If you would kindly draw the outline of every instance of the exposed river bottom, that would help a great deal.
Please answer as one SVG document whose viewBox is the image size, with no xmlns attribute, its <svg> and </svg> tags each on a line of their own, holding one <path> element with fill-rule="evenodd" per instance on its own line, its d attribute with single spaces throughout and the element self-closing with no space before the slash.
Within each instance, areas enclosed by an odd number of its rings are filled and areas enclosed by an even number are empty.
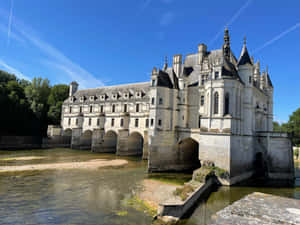
<svg viewBox="0 0 300 225">
<path fill-rule="evenodd" d="M 136 225 L 152 225 L 154 212 L 151 208 L 156 205 L 145 203 L 137 196 L 151 197 L 151 191 L 155 192 L 164 185 L 171 190 L 177 185 L 182 184 L 191 178 L 191 174 L 147 174 L 147 163 L 139 158 L 117 157 L 111 154 L 99 154 L 76 150 L 64 149 L 54 149 L 50 150 L 8 151 L 0 151 L 0 220 L 0 224 L 71 224 Z M 179 224 L 192 225 L 196 224 L 201 225 L 209 223 L 213 214 L 246 195 L 255 191 L 273 194 L 293 198 L 300 199 L 300 178 L 296 182 L 296 187 L 284 188 L 252 187 L 248 186 L 228 187 L 221 187 L 211 194 L 207 199 L 200 202 L 188 219 L 184 220 Z M 116 165 L 107 165 L 100 167 L 86 168 L 89 162 L 117 162 L 113 160 L 120 160 L 129 162 Z M 24 170 L 5 172 L 1 171 L 1 167 L 27 168 L 32 165 L 45 169 L 38 170 Z M 51 164 L 70 165 L 71 161 L 82 167 L 72 167 L 67 169 L 59 168 L 51 168 Z M 147 192 L 143 193 L 143 185 L 150 185 Z M 300 166 L 298 162 L 299 170 L 296 171 L 298 177 L 300 177 Z M 160 188 L 159 181 L 162 184 Z"/>
</svg>

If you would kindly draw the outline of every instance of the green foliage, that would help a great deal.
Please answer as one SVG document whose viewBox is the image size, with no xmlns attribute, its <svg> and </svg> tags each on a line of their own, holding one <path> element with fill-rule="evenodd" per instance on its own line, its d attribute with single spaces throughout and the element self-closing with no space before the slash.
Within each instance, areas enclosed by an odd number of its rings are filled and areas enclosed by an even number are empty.
<svg viewBox="0 0 300 225">
<path fill-rule="evenodd" d="M 188 184 L 186 184 L 182 187 L 176 188 L 176 189 L 173 194 L 176 196 L 179 196 L 181 199 L 183 201 L 187 199 L 190 193 L 192 193 L 195 189 L 192 185 Z"/>
<path fill-rule="evenodd" d="M 299 156 L 299 153 L 300 155 L 299 149 L 294 149 L 294 153 L 293 151 L 294 155 L 294 156 L 297 160 Z"/>
<path fill-rule="evenodd" d="M 63 102 L 66 98 L 67 99 L 69 91 L 69 87 L 66 85 L 56 85 L 52 87 L 48 100 L 48 103 L 50 107 L 48 113 L 49 122 L 56 125 L 60 124 L 61 111 Z"/>
<path fill-rule="evenodd" d="M 42 136 L 46 135 L 48 124 L 59 124 L 61 114 L 61 110 L 63 102 L 68 96 L 68 85 L 56 85 L 52 88 L 48 79 L 35 78 L 31 81 L 17 79 L 15 75 L 0 70 L 0 125 L 0 135 L 27 135 Z"/>
</svg>

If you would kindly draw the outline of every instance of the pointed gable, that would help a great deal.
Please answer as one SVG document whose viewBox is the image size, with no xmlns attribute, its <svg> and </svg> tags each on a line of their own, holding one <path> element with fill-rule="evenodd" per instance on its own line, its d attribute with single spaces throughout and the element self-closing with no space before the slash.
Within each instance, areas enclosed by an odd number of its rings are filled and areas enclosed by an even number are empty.
<svg viewBox="0 0 300 225">
<path fill-rule="evenodd" d="M 244 40 L 244 44 L 242 49 L 241 54 L 239 58 L 238 63 L 237 65 L 239 66 L 247 64 L 253 65 L 252 61 L 249 55 L 246 45 L 246 37 Z"/>
</svg>

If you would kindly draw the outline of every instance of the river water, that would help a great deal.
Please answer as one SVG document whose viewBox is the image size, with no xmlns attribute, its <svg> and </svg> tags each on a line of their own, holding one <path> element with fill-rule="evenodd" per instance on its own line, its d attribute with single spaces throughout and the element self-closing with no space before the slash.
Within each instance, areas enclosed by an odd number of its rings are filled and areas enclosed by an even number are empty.
<svg viewBox="0 0 300 225">
<path fill-rule="evenodd" d="M 51 150 L 9 151 L 0 151 L 0 166 L 63 162 L 86 161 L 93 159 L 113 159 L 120 158 L 129 160 L 129 164 L 121 168 L 102 168 L 95 170 L 84 170 L 80 169 L 35 171 L 0 173 L 0 224 L 10 224 L 14 225 L 21 224 L 92 224 L 115 225 L 152 225 L 152 217 L 146 209 L 140 204 L 131 200 L 140 189 L 140 184 L 143 179 L 152 178 L 146 171 L 147 163 L 137 158 L 130 158 L 118 157 L 108 154 L 97 154 L 84 151 L 65 149 L 53 149 Z M 246 195 L 255 191 L 268 193 L 300 199 L 300 180 L 296 180 L 297 187 L 288 188 L 244 187 L 221 187 L 210 195 L 207 200 L 199 204 L 189 219 L 183 220 L 181 224 L 189 225 L 200 224 L 207 224 L 214 213 Z M 159 174 L 154 177 L 168 182 L 183 183 L 192 176 L 181 174 Z M 20 157 L 36 156 L 46 157 L 42 159 L 20 161 L 14 160 L 10 161 L 9 158 Z M 300 177 L 300 164 L 296 175 Z"/>
</svg>

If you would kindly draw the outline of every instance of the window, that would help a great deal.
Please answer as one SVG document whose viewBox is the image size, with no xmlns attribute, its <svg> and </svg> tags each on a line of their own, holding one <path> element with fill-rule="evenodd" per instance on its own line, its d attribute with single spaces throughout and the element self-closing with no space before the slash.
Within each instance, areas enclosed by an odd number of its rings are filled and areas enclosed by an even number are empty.
<svg viewBox="0 0 300 225">
<path fill-rule="evenodd" d="M 139 109 L 140 105 L 138 103 L 136 106 L 136 112 L 139 112 Z"/>
<path fill-rule="evenodd" d="M 162 124 L 162 120 L 160 118 L 158 121 L 158 125 L 161 126 Z"/>
<path fill-rule="evenodd" d="M 100 112 L 103 113 L 104 109 L 103 111 L 104 108 L 102 104 L 100 107 Z"/>
<path fill-rule="evenodd" d="M 160 105 L 163 104 L 163 99 L 161 98 L 159 98 L 159 103 Z"/>
<path fill-rule="evenodd" d="M 151 102 L 152 105 L 156 104 L 155 103 L 155 99 L 156 98 L 152 97 Z"/>
<path fill-rule="evenodd" d="M 252 82 L 252 78 L 253 77 L 249 76 L 249 81 L 250 85 Z"/>
<path fill-rule="evenodd" d="M 114 114 L 115 110 L 115 105 L 112 105 L 112 111 Z"/>
<path fill-rule="evenodd" d="M 97 122 L 97 126 L 101 125 L 100 124 L 100 119 L 98 117 Z"/>
<path fill-rule="evenodd" d="M 71 118 L 69 118 L 68 121 L 68 125 L 71 125 Z"/>
<path fill-rule="evenodd" d="M 81 114 L 82 112 L 82 106 L 80 106 L 79 111 Z"/>
<path fill-rule="evenodd" d="M 152 80 L 152 85 L 154 88 L 155 84 L 155 80 Z"/>
<path fill-rule="evenodd" d="M 218 92 L 215 92 L 214 97 L 214 114 L 218 114 L 219 112 L 219 96 Z"/>
<path fill-rule="evenodd" d="M 203 74 L 201 77 L 201 85 L 204 85 L 205 81 L 205 76 Z"/>
<path fill-rule="evenodd" d="M 201 128 L 201 115 L 199 115 L 198 120 L 198 128 Z"/>
<path fill-rule="evenodd" d="M 76 123 L 77 126 L 78 124 L 78 120 L 77 118 L 75 123 Z"/>
<path fill-rule="evenodd" d="M 127 104 L 124 104 L 124 112 L 127 112 Z"/>
<path fill-rule="evenodd" d="M 218 79 L 219 77 L 219 72 L 217 70 L 215 73 L 215 79 Z"/>
<path fill-rule="evenodd" d="M 111 119 L 111 125 L 113 128 L 114 124 L 114 119 Z"/>
<path fill-rule="evenodd" d="M 225 98 L 225 109 L 224 113 L 225 115 L 229 114 L 229 93 L 226 93 Z"/>
<path fill-rule="evenodd" d="M 135 119 L 135 127 L 138 127 L 139 120 L 137 119 Z"/>
<path fill-rule="evenodd" d="M 69 107 L 69 113 L 72 113 L 72 107 Z"/>
<path fill-rule="evenodd" d="M 88 125 L 91 126 L 92 119 L 90 117 L 89 120 Z"/>
<path fill-rule="evenodd" d="M 202 107 L 204 104 L 204 96 L 202 94 L 200 102 L 201 100 L 201 103 L 200 103 Z"/>
<path fill-rule="evenodd" d="M 182 116 L 182 120 L 184 120 L 184 116 Z"/>
<path fill-rule="evenodd" d="M 124 119 L 121 119 L 120 122 L 120 127 L 123 127 L 124 125 Z"/>
<path fill-rule="evenodd" d="M 93 108 L 94 107 L 90 106 L 89 112 L 92 113 L 93 109 Z"/>
<path fill-rule="evenodd" d="M 154 124 L 154 119 L 151 119 L 151 126 L 155 125 Z"/>
<path fill-rule="evenodd" d="M 145 126 L 147 129 L 149 126 L 149 119 L 146 119 Z"/>
</svg>

